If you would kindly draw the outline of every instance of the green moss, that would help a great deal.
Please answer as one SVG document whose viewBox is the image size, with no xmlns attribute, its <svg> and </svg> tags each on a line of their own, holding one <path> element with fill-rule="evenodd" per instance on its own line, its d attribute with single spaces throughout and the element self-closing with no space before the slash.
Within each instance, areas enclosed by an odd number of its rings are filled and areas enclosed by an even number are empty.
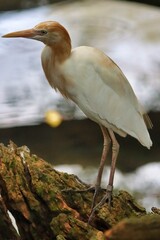
<svg viewBox="0 0 160 240">
<path fill-rule="evenodd" d="M 65 240 L 67 239 L 62 236 L 62 235 L 58 235 L 56 238 L 56 240 Z"/>
</svg>

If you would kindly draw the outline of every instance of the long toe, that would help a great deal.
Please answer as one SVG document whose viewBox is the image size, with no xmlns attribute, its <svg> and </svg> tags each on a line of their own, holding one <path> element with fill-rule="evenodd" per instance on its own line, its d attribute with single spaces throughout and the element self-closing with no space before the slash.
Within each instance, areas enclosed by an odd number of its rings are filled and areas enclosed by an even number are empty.
<svg viewBox="0 0 160 240">
<path fill-rule="evenodd" d="M 98 195 L 99 191 L 100 193 L 101 187 L 100 186 L 96 186 L 95 185 L 94 190 L 95 188 L 93 197 L 92 201 L 91 210 L 91 213 L 93 209 L 96 204 L 96 199 Z"/>
<path fill-rule="evenodd" d="M 106 203 L 107 200 L 108 202 L 108 206 L 111 207 L 112 195 L 112 191 L 108 190 L 107 190 L 105 195 L 103 197 L 99 203 L 92 208 L 91 213 L 88 220 L 89 225 L 92 221 L 94 215 L 97 209 L 102 206 L 102 205 Z"/>
<path fill-rule="evenodd" d="M 112 192 L 111 191 L 107 191 L 106 193 L 99 203 L 94 207 L 97 207 L 95 208 L 100 207 L 107 202 L 108 202 L 108 206 L 111 207 L 112 196 Z"/>
<path fill-rule="evenodd" d="M 70 188 L 66 189 L 63 189 L 62 192 L 68 192 L 75 193 L 73 192 L 77 193 L 90 192 L 94 192 L 95 191 L 95 187 L 93 186 L 83 189 L 74 189 Z"/>
</svg>

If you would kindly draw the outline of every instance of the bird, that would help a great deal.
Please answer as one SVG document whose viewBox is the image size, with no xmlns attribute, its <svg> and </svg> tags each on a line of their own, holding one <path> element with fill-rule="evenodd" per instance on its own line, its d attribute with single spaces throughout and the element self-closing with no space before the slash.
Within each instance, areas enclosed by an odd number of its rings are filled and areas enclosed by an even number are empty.
<svg viewBox="0 0 160 240">
<path fill-rule="evenodd" d="M 102 51 L 97 48 L 86 46 L 80 46 L 72 49 L 71 40 L 70 36 L 66 28 L 56 21 L 46 21 L 38 24 L 34 27 L 30 29 L 13 32 L 1 36 L 7 38 L 19 37 L 41 41 L 45 46 L 42 52 L 41 57 L 42 66 L 46 77 L 51 87 L 60 92 L 65 98 L 73 101 L 84 113 L 87 117 L 98 124 L 101 129 L 103 137 L 103 149 L 95 185 L 94 186 L 94 192 L 89 221 L 90 222 L 97 208 L 101 206 L 107 201 L 110 206 L 111 204 L 114 179 L 117 157 L 119 152 L 119 144 L 115 137 L 115 133 L 123 137 L 129 135 L 136 139 L 145 147 L 149 149 L 153 145 L 147 128 L 152 128 L 152 122 L 137 98 L 129 82 L 117 64 L 108 56 Z M 105 194 L 101 200 L 97 203 L 95 202 L 100 189 L 103 171 L 105 163 L 110 147 L 112 150 L 110 172 Z"/>
</svg>

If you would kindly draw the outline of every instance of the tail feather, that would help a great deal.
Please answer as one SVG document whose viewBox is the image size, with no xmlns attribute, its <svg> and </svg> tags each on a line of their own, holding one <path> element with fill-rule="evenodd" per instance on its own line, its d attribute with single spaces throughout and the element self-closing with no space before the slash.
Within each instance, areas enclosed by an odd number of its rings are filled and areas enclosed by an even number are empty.
<svg viewBox="0 0 160 240">
<path fill-rule="evenodd" d="M 152 121 L 151 120 L 149 116 L 147 116 L 149 115 L 145 113 L 144 115 L 143 113 L 143 118 L 147 128 L 150 129 L 154 128 L 153 127 Z"/>
<path fill-rule="evenodd" d="M 135 121 L 135 123 L 139 122 L 140 125 L 137 125 L 136 123 L 137 129 L 135 128 L 136 131 L 134 132 L 137 134 L 135 134 L 137 139 L 141 144 L 149 149 L 150 149 L 151 145 L 152 147 L 152 143 L 147 127 L 150 128 L 152 128 L 153 125 L 148 115 L 147 114 L 143 115 L 143 119 L 141 116 L 139 120 L 140 121 Z"/>
<path fill-rule="evenodd" d="M 137 139 L 141 144 L 149 149 L 152 145 L 152 143 L 147 127 L 150 128 L 153 126 L 151 121 L 148 115 L 147 114 L 143 114 L 145 115 L 135 113 L 133 116 L 133 114 L 126 114 L 129 116 L 125 116 L 123 123 L 126 119 L 126 122 L 125 127 L 122 128 L 122 130 L 133 137 Z M 128 123 L 129 122 L 132 124 L 128 125 Z M 127 112 L 129 113 L 129 111 Z M 127 129 L 126 127 L 127 125 Z"/>
</svg>

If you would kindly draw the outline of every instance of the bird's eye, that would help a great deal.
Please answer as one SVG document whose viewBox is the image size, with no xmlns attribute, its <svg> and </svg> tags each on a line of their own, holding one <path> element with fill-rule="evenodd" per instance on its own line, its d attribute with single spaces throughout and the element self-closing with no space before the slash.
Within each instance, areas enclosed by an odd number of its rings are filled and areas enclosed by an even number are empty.
<svg viewBox="0 0 160 240">
<path fill-rule="evenodd" d="M 40 33 L 43 35 L 47 34 L 47 31 L 45 30 L 40 30 Z"/>
</svg>

